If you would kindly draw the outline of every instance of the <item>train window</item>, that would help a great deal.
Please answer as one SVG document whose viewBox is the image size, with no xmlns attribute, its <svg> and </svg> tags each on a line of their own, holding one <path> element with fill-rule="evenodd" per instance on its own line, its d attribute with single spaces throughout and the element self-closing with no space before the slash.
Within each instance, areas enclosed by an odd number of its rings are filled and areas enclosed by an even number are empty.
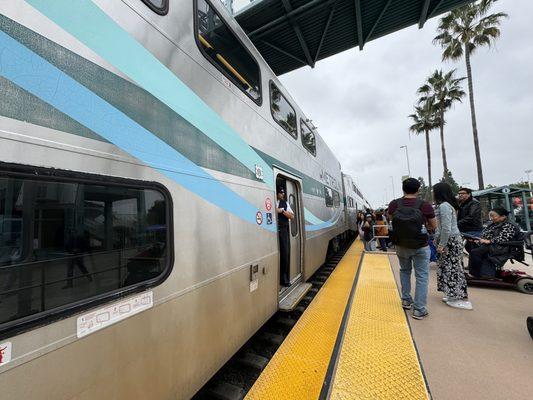
<svg viewBox="0 0 533 400">
<path fill-rule="evenodd" d="M 296 204 L 295 197 L 292 193 L 289 196 L 289 204 L 294 213 L 294 217 L 290 221 L 290 228 L 292 236 L 294 237 L 298 236 L 298 224 L 296 210 Z"/>
<path fill-rule="evenodd" d="M 256 61 L 214 8 L 205 0 L 197 0 L 196 5 L 196 18 L 197 42 L 199 47 L 209 61 L 216 67 L 240 89 L 258 104 L 261 104 L 261 85 L 260 68 Z"/>
<path fill-rule="evenodd" d="M 333 190 L 328 187 L 324 187 L 325 191 L 325 202 L 327 207 L 333 207 Z"/>
<path fill-rule="evenodd" d="M 151 186 L 118 184 L 108 182 L 76 179 L 71 177 L 59 178 L 42 177 L 15 173 L 0 177 L 0 306 L 0 331 L 19 328 L 42 320 L 84 308 L 105 298 L 116 297 L 158 283 L 167 276 L 170 268 L 169 241 L 169 202 L 162 192 Z"/>
<path fill-rule="evenodd" d="M 300 120 L 301 132 L 301 138 L 303 146 L 312 154 L 316 157 L 316 144 L 315 135 L 305 122 L 302 120 Z"/>
<path fill-rule="evenodd" d="M 271 112 L 274 119 L 280 126 L 296 139 L 298 135 L 297 132 L 297 122 L 295 110 L 278 88 L 273 82 L 270 82 L 270 96 Z"/>
<path fill-rule="evenodd" d="M 161 15 L 166 15 L 168 12 L 169 4 L 168 0 L 142 0 L 147 6 L 155 12 Z"/>
<path fill-rule="evenodd" d="M 340 197 L 339 192 L 338 192 L 335 190 L 333 190 L 333 204 L 335 208 L 340 207 Z"/>
</svg>

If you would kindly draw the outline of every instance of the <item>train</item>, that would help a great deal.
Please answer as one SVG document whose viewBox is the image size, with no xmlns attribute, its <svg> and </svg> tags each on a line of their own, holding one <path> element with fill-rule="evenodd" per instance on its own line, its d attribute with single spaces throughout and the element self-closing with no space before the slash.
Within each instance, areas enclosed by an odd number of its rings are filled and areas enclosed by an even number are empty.
<svg viewBox="0 0 533 400">
<path fill-rule="evenodd" d="M 219 0 L 15 0 L 0 3 L 0 318 L 0 390 L 2 399 L 189 398 L 278 310 L 280 298 L 310 278 L 340 241 L 356 232 L 355 214 L 370 205 L 329 147 Z M 295 215 L 290 225 L 291 256 L 289 288 L 281 288 L 275 190 L 283 186 Z"/>
</svg>

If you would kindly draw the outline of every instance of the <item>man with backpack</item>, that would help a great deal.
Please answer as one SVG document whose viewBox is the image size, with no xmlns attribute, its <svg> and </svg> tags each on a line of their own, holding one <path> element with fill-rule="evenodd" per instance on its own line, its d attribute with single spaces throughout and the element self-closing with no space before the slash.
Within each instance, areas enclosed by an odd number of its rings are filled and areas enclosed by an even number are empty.
<svg viewBox="0 0 533 400">
<path fill-rule="evenodd" d="M 413 308 L 413 318 L 420 320 L 427 316 L 428 312 L 426 307 L 429 275 L 430 249 L 428 243 L 428 231 L 433 231 L 437 225 L 434 211 L 432 205 L 419 199 L 420 182 L 413 178 L 408 178 L 401 183 L 404 194 L 402 198 L 393 200 L 389 205 L 388 210 L 392 223 L 392 229 L 389 233 L 391 239 L 395 246 L 400 265 L 400 276 L 402 300 L 402 308 L 407 309 Z M 411 293 L 411 272 L 414 266 L 416 283 L 414 302 Z"/>
</svg>

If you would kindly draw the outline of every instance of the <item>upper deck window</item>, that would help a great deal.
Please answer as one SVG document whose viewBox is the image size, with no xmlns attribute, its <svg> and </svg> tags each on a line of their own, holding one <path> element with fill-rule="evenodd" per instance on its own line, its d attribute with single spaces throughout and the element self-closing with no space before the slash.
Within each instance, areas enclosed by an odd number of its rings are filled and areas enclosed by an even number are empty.
<svg viewBox="0 0 533 400">
<path fill-rule="evenodd" d="M 168 5 L 168 0 L 142 0 L 147 6 L 155 12 L 161 15 L 165 15 L 168 13 L 169 3 Z"/>
<path fill-rule="evenodd" d="M 273 82 L 270 82 L 270 86 L 271 112 L 274 119 L 277 123 L 293 137 L 297 139 L 297 122 L 295 109 L 291 105 Z"/>
<path fill-rule="evenodd" d="M 315 135 L 305 122 L 302 120 L 300 120 L 301 126 L 301 138 L 303 146 L 312 154 L 316 157 L 316 144 Z"/>
<path fill-rule="evenodd" d="M 214 8 L 205 0 L 197 0 L 196 5 L 196 24 L 198 45 L 208 60 L 215 66 L 240 89 L 259 105 L 261 102 L 261 86 L 260 69 L 256 61 Z"/>
</svg>

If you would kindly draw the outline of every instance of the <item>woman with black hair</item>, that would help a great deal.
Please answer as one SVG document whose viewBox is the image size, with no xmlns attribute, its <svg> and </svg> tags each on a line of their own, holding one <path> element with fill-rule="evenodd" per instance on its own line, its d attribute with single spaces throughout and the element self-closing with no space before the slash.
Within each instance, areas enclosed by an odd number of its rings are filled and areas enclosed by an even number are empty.
<svg viewBox="0 0 533 400">
<path fill-rule="evenodd" d="M 459 205 L 453 193 L 451 187 L 446 183 L 442 182 L 433 186 L 433 193 L 435 201 L 437 205 L 436 212 L 437 220 L 438 224 L 434 239 L 439 257 L 437 263 L 438 267 L 437 274 L 437 290 L 444 293 L 443 301 L 448 305 L 455 308 L 471 310 L 473 305 L 468 301 L 467 284 L 462 264 L 462 259 L 463 247 L 460 232 L 457 226 L 457 212 Z"/>
<path fill-rule="evenodd" d="M 508 220 L 509 211 L 502 207 L 495 207 L 489 212 L 489 216 L 491 223 L 481 232 L 481 237 L 477 242 L 480 246 L 470 250 L 469 259 L 469 272 L 473 277 L 480 278 L 494 278 L 496 273 L 496 268 L 503 266 L 509 257 L 509 247 L 500 244 L 511 241 L 520 233 L 520 227 Z"/>
</svg>

